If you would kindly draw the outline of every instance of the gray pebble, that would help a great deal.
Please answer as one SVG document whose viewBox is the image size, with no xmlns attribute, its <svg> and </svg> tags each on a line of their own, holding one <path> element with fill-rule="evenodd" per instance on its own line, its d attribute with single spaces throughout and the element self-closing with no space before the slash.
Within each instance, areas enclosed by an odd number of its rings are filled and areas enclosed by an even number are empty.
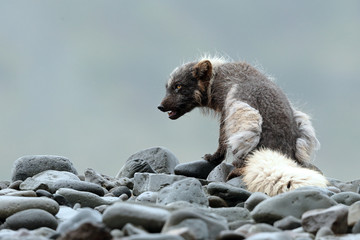
<svg viewBox="0 0 360 240">
<path fill-rule="evenodd" d="M 191 162 L 178 164 L 175 168 L 174 171 L 176 175 L 180 175 L 202 179 L 206 179 L 209 174 L 217 165 L 208 161 L 204 160 L 199 160 Z"/>
<path fill-rule="evenodd" d="M 251 193 L 248 191 L 241 188 L 235 187 L 225 183 L 217 182 L 213 182 L 208 185 L 207 190 L 210 195 L 214 195 L 219 197 L 225 200 L 229 206 L 234 206 L 238 203 L 240 202 L 244 202 L 250 197 Z"/>
<path fill-rule="evenodd" d="M 344 204 L 348 206 L 349 206 L 358 201 L 360 201 L 360 194 L 352 192 L 342 192 L 337 194 L 336 194 L 331 197 L 333 199 L 338 203 L 340 204 Z"/>
<path fill-rule="evenodd" d="M 9 187 L 10 183 L 9 181 L 0 181 L 0 190 L 5 189 Z"/>
<path fill-rule="evenodd" d="M 20 184 L 24 181 L 20 180 L 19 180 L 12 182 L 9 186 L 9 188 L 13 189 L 20 190 L 19 185 L 20 187 Z"/>
<path fill-rule="evenodd" d="M 221 198 L 217 196 L 210 196 L 208 197 L 209 205 L 211 208 L 215 208 L 228 207 L 227 203 Z"/>
<path fill-rule="evenodd" d="M 46 211 L 54 215 L 59 211 L 59 206 L 57 202 L 51 199 L 47 198 L 30 197 L 8 196 L 0 196 L 0 220 L 5 219 L 10 216 L 14 214 L 23 210 L 32 209 L 41 209 Z"/>
<path fill-rule="evenodd" d="M 29 156 L 24 156 L 16 160 L 14 163 L 12 171 L 12 181 L 20 180 L 24 180 L 29 177 L 31 177 L 41 172 L 48 170 L 52 170 L 65 171 L 77 174 L 77 170 L 74 167 L 70 160 L 64 157 L 48 155 L 33 155 Z"/>
<path fill-rule="evenodd" d="M 145 229 L 151 232 L 159 232 L 162 228 L 166 220 L 170 215 L 170 214 L 167 210 L 155 207 L 148 206 L 125 202 L 117 202 L 110 206 L 106 209 L 103 215 L 103 221 L 106 225 L 108 227 L 112 229 L 116 228 L 121 229 L 127 223 L 133 224 L 137 226 L 141 226 Z"/>
<path fill-rule="evenodd" d="M 254 192 L 256 193 L 252 193 L 249 198 L 245 201 L 244 207 L 250 211 L 251 211 L 261 202 L 265 200 L 270 198 L 269 196 L 264 193 L 258 192 Z"/>
<path fill-rule="evenodd" d="M 124 166 L 121 169 L 116 177 L 121 178 L 119 177 L 124 177 L 133 178 L 135 173 L 156 173 L 152 168 L 149 163 L 145 160 L 141 159 L 132 159 L 126 161 Z"/>
<path fill-rule="evenodd" d="M 180 201 L 184 201 L 201 205 L 208 206 L 208 200 L 202 188 L 201 183 L 197 179 L 193 178 L 188 178 L 175 182 L 169 186 L 162 188 L 158 194 L 157 200 L 157 204 L 166 205 L 173 202 Z"/>
<path fill-rule="evenodd" d="M 154 192 L 148 191 L 146 192 L 145 192 L 139 195 L 136 199 L 137 202 L 141 202 L 156 203 L 157 198 L 158 196 L 158 192 Z"/>
<path fill-rule="evenodd" d="M 123 194 L 125 194 L 129 197 L 131 197 L 131 194 L 132 196 L 130 189 L 125 186 L 121 186 L 117 187 L 113 189 L 110 190 L 111 193 L 115 195 L 113 196 L 119 197 Z"/>
<path fill-rule="evenodd" d="M 37 190 L 36 191 L 36 195 L 39 197 L 45 197 L 52 198 L 53 196 L 51 193 L 45 190 L 41 189 Z"/>
<path fill-rule="evenodd" d="M 353 226 L 356 222 L 360 221 L 360 201 L 354 203 L 349 207 L 348 212 L 348 216 L 347 221 L 349 226 Z"/>
<path fill-rule="evenodd" d="M 339 180 L 331 178 L 327 178 L 327 179 L 330 183 L 332 185 L 338 188 L 343 192 L 352 192 L 359 193 L 359 185 L 356 181 L 348 183 L 343 182 Z"/>
<path fill-rule="evenodd" d="M 257 222 L 263 222 L 272 224 L 272 223 L 285 217 L 290 215 L 295 217 L 300 218 L 304 212 L 314 209 L 323 208 L 327 208 L 337 204 L 335 201 L 326 195 L 320 193 L 320 192 L 311 190 L 307 191 L 303 190 L 304 191 L 292 191 L 281 194 L 270 198 L 263 201 L 256 206 L 251 213 L 253 218 Z"/>
<path fill-rule="evenodd" d="M 347 223 L 348 207 L 344 205 L 338 205 L 325 209 L 316 209 L 308 211 L 303 214 L 301 219 L 303 228 L 306 232 L 315 233 L 322 227 L 329 227 L 334 233 L 339 234 L 343 234 L 347 232 Z"/>
<path fill-rule="evenodd" d="M 82 207 L 87 207 L 94 208 L 97 206 L 109 204 L 111 203 L 107 201 L 95 194 L 94 193 L 79 191 L 67 188 L 61 188 L 55 193 L 63 196 L 66 200 L 66 202 L 70 204 L 72 206 L 76 204 L 76 203 L 80 203 Z"/>
<path fill-rule="evenodd" d="M 179 236 L 167 234 L 142 234 L 138 235 L 133 235 L 122 239 L 127 240 L 183 240 L 185 239 Z"/>
<path fill-rule="evenodd" d="M 47 227 L 52 229 L 56 229 L 57 225 L 57 222 L 55 217 L 51 214 L 46 211 L 39 209 L 27 209 L 29 210 L 25 210 L 18 212 L 7 218 L 5 222 L 3 227 L 15 230 L 22 228 L 25 228 L 31 230 L 36 229 L 42 227 Z"/>
<path fill-rule="evenodd" d="M 318 239 L 322 237 L 329 236 L 333 236 L 334 234 L 334 232 L 329 228 L 331 227 L 325 226 L 323 227 L 322 227 L 317 231 L 316 235 L 316 239 Z"/>
<path fill-rule="evenodd" d="M 133 225 L 134 224 L 128 223 L 123 227 L 123 229 L 122 230 L 126 237 L 127 236 L 128 236 L 140 234 L 147 234 L 148 232 L 143 229 L 140 228 Z"/>
<path fill-rule="evenodd" d="M 275 222 L 274 222 L 273 226 L 280 229 L 285 230 L 290 230 L 298 228 L 302 226 L 301 221 L 301 220 L 292 216 L 288 216 L 284 218 Z"/>
<path fill-rule="evenodd" d="M 360 233 L 360 219 L 359 222 L 358 220 L 352 228 L 352 233 Z"/>
<path fill-rule="evenodd" d="M 224 162 L 223 162 L 217 166 L 208 174 L 207 179 L 209 181 L 222 182 L 226 182 L 227 177 L 229 174 L 235 167 L 231 164 Z"/>
</svg>

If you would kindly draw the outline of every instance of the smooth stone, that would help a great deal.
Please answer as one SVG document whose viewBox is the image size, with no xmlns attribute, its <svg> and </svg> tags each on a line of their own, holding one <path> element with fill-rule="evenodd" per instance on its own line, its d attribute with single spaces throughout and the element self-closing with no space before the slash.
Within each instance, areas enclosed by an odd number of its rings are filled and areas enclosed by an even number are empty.
<svg viewBox="0 0 360 240">
<path fill-rule="evenodd" d="M 19 188 L 20 184 L 24 181 L 20 180 L 19 180 L 12 182 L 9 186 L 9 188 L 13 189 L 20 190 Z"/>
<path fill-rule="evenodd" d="M 176 175 L 181 175 L 189 177 L 199 178 L 202 179 L 206 179 L 209 174 L 217 165 L 208 161 L 204 160 L 199 160 L 191 162 L 178 164 L 175 168 L 174 171 Z"/>
<path fill-rule="evenodd" d="M 141 159 L 146 161 L 156 173 L 173 174 L 174 174 L 174 170 L 175 166 L 179 164 L 179 161 L 173 153 L 167 149 L 163 147 L 154 147 L 152 148 L 146 149 L 138 152 L 132 155 L 128 158 L 126 162 L 131 162 L 132 161 L 136 159 Z M 128 174 L 124 169 L 126 163 L 123 167 L 119 172 L 116 177 L 117 178 L 123 177 L 128 175 Z"/>
<path fill-rule="evenodd" d="M 77 174 L 77 170 L 75 169 L 73 165 L 68 158 L 63 157 L 59 156 L 45 155 L 31 155 L 27 156 L 24 156 L 16 160 L 13 165 L 12 174 L 12 182 L 19 180 L 24 180 L 29 177 L 31 177 L 41 172 L 48 170 L 66 171 L 72 173 Z"/>
<path fill-rule="evenodd" d="M 228 207 L 227 203 L 226 202 L 226 201 L 221 198 L 217 196 L 209 196 L 208 199 L 209 203 L 209 207 L 214 208 Z"/>
<path fill-rule="evenodd" d="M 60 205 L 71 206 L 73 205 L 69 203 L 65 198 L 65 197 L 59 194 L 55 194 L 57 193 L 53 194 L 53 199 Z M 74 207 L 75 209 L 75 206 Z"/>
<path fill-rule="evenodd" d="M 16 196 L 31 197 L 37 197 L 36 193 L 34 192 L 36 191 L 29 190 L 27 191 L 20 191 L 12 192 L 5 195 L 8 196 Z"/>
<path fill-rule="evenodd" d="M 349 206 L 358 201 L 360 201 L 360 194 L 352 192 L 343 192 L 336 194 L 331 197 L 333 199 L 337 202 L 337 203 L 342 204 Z"/>
<path fill-rule="evenodd" d="M 354 203 L 349 207 L 348 212 L 348 216 L 347 221 L 349 226 L 353 226 L 356 222 L 360 221 L 360 201 Z"/>
<path fill-rule="evenodd" d="M 18 212 L 29 209 L 41 209 L 46 211 L 54 215 L 59 211 L 59 206 L 57 202 L 53 200 L 48 198 L 30 197 L 8 196 L 0 196 L 0 220 L 5 219 L 10 216 Z"/>
<path fill-rule="evenodd" d="M 317 191 L 310 190 L 308 191 L 302 190 L 304 191 L 292 191 L 288 192 L 272 197 L 261 202 L 255 207 L 251 213 L 253 218 L 257 222 L 272 223 L 283 218 L 287 216 L 293 216 L 297 218 L 301 218 L 302 214 L 307 211 L 314 209 L 323 208 L 328 208 L 337 204 L 334 200 L 327 196 Z"/>
<path fill-rule="evenodd" d="M 226 182 L 227 177 L 229 174 L 235 167 L 231 164 L 224 162 L 222 162 L 211 171 L 208 175 L 206 179 L 209 181 L 220 182 Z"/>
<path fill-rule="evenodd" d="M 252 193 L 249 198 L 245 201 L 244 206 L 244 207 L 250 211 L 251 211 L 261 202 L 265 200 L 270 198 L 269 196 L 264 193 L 260 192 L 254 192 L 256 193 Z"/>
<path fill-rule="evenodd" d="M 7 228 L 15 230 L 22 228 L 25 228 L 31 230 L 36 229 L 42 227 L 47 227 L 55 230 L 58 224 L 56 219 L 53 215 L 46 211 L 41 209 L 27 209 L 29 210 L 24 210 L 16 213 L 7 218 L 4 224 L 4 227 Z"/>
<path fill-rule="evenodd" d="M 326 188 L 323 188 L 315 186 L 304 186 L 306 187 L 301 187 L 294 190 L 295 191 L 318 191 L 318 192 L 326 195 L 330 197 L 334 195 L 335 193 Z"/>
<path fill-rule="evenodd" d="M 290 240 L 295 239 L 308 240 L 312 240 L 313 238 L 306 234 L 304 236 L 300 236 L 304 234 L 296 234 L 289 232 L 263 232 L 261 233 L 257 233 L 245 239 L 248 240 Z M 299 235 L 298 237 L 295 235 Z"/>
<path fill-rule="evenodd" d="M 55 192 L 59 189 L 62 188 L 69 188 L 80 191 L 84 191 L 93 193 L 99 196 L 104 196 L 104 189 L 100 186 L 96 184 L 88 182 L 80 181 L 72 181 L 67 180 L 63 181 L 58 181 L 52 184 L 48 185 L 49 187 L 50 192 L 54 193 Z"/>
<path fill-rule="evenodd" d="M 134 182 L 133 193 L 136 197 L 137 196 L 144 192 L 149 191 L 157 192 L 161 190 L 164 187 L 170 185 L 175 182 L 186 178 L 185 176 L 181 176 L 164 174 L 141 173 L 136 173 L 134 177 Z"/>
<path fill-rule="evenodd" d="M 85 223 L 91 223 L 98 224 L 102 223 L 102 216 L 98 211 L 88 208 L 83 208 L 76 210 L 76 213 L 71 213 L 72 217 L 59 224 L 57 231 L 61 234 L 65 234 L 71 231 L 76 229 Z"/>
<path fill-rule="evenodd" d="M 164 205 L 174 202 L 179 201 L 185 201 L 190 203 L 208 206 L 208 200 L 202 187 L 201 183 L 195 178 L 187 178 L 182 180 L 175 182 L 169 186 L 162 188 L 158 194 L 157 200 L 157 204 Z"/>
<path fill-rule="evenodd" d="M 176 228 L 168 231 L 167 234 L 172 235 L 179 236 L 183 238 L 185 240 L 192 240 L 196 239 L 196 238 L 190 229 L 186 227 L 181 227 L 183 228 Z"/>
<path fill-rule="evenodd" d="M 242 226 L 246 225 L 247 224 L 255 224 L 254 220 L 250 219 L 252 220 L 239 220 L 232 222 L 228 224 L 229 228 L 229 229 L 234 231 Z"/>
<path fill-rule="evenodd" d="M 356 182 L 351 183 L 346 183 L 336 179 L 331 178 L 327 178 L 327 179 L 330 183 L 332 185 L 338 188 L 343 192 L 352 192 L 359 193 L 359 184 Z"/>
<path fill-rule="evenodd" d="M 117 187 L 111 190 L 110 192 L 113 194 L 115 195 L 113 196 L 119 197 L 123 194 L 125 194 L 129 197 L 131 197 L 132 194 L 131 193 L 130 189 L 128 187 L 124 186 L 120 186 L 118 187 Z"/>
<path fill-rule="evenodd" d="M 347 224 L 348 206 L 342 205 L 338 205 L 325 209 L 316 209 L 308 211 L 303 214 L 301 219 L 303 228 L 306 232 L 315 233 L 322 227 L 328 227 L 336 234 L 343 234 L 347 232 Z"/>
<path fill-rule="evenodd" d="M 301 220 L 292 216 L 288 216 L 284 218 L 275 222 L 274 222 L 273 226 L 282 230 L 290 230 L 298 228 L 302 226 L 301 221 Z"/>
<path fill-rule="evenodd" d="M 145 231 L 145 230 L 135 226 L 133 224 L 129 223 L 127 223 L 123 228 L 122 230 L 125 235 L 128 236 L 140 234 L 146 234 L 149 233 Z"/>
<path fill-rule="evenodd" d="M 59 238 L 56 239 L 59 240 L 76 240 L 80 239 L 103 240 L 111 240 L 113 239 L 108 229 L 107 229 L 101 224 L 96 224 L 88 222 L 81 224 L 78 228 L 77 228 L 68 232 L 64 235 Z"/>
<path fill-rule="evenodd" d="M 247 187 L 242 178 L 242 176 L 238 176 L 240 177 L 235 177 L 227 181 L 226 180 L 226 184 L 239 188 L 241 188 L 247 190 Z"/>
<path fill-rule="evenodd" d="M 224 230 L 223 232 L 222 230 L 218 236 L 217 240 L 242 240 L 246 238 L 247 237 L 243 234 L 228 230 Z"/>
<path fill-rule="evenodd" d="M 360 233 L 360 220 L 356 222 L 352 228 L 352 233 Z"/>
<path fill-rule="evenodd" d="M 59 223 L 61 223 L 67 221 L 72 218 L 78 214 L 78 210 L 76 210 L 68 206 L 60 206 L 59 211 L 56 215 L 56 217 L 59 221 Z M 60 226 L 61 225 L 57 226 L 60 227 Z"/>
<path fill-rule="evenodd" d="M 0 190 L 0 196 L 7 195 L 7 194 L 17 192 L 17 190 L 8 188 Z"/>
<path fill-rule="evenodd" d="M 84 172 L 85 177 L 85 181 L 88 182 L 94 183 L 98 185 L 103 187 L 108 190 L 120 185 L 122 184 L 118 183 L 116 179 L 102 174 L 98 173 L 94 170 L 90 168 L 87 168 Z"/>
<path fill-rule="evenodd" d="M 64 197 L 69 204 L 73 206 L 77 203 L 78 203 L 83 207 L 87 207 L 94 208 L 101 205 L 107 205 L 112 203 L 108 201 L 107 201 L 95 194 L 94 193 L 79 191 L 67 188 L 61 188 L 55 192 L 58 194 Z"/>
<path fill-rule="evenodd" d="M 211 213 L 224 217 L 227 221 L 229 223 L 230 223 L 241 220 L 244 221 L 251 220 L 251 216 L 249 211 L 247 209 L 238 207 L 232 207 L 228 208 L 219 208 L 209 209 L 208 211 Z"/>
<path fill-rule="evenodd" d="M 10 182 L 8 181 L 0 181 L 0 190 L 8 188 L 10 186 Z"/>
<path fill-rule="evenodd" d="M 125 163 L 118 174 L 117 177 L 124 177 L 133 178 L 135 173 L 156 173 L 156 171 L 152 169 L 152 168 L 149 163 L 145 160 L 141 159 L 132 159 L 125 162 Z"/>
<path fill-rule="evenodd" d="M 243 234 L 246 236 L 252 235 L 257 233 L 268 232 L 279 232 L 281 231 L 277 228 L 265 223 L 259 223 L 255 224 L 248 224 L 244 225 L 234 231 Z"/>
<path fill-rule="evenodd" d="M 38 189 L 37 191 L 36 189 L 36 195 L 39 197 L 46 197 L 51 198 L 54 196 L 49 192 L 47 191 L 42 189 Z"/>
<path fill-rule="evenodd" d="M 45 228 L 40 228 L 36 230 L 28 230 L 24 228 L 20 229 L 15 231 L 14 230 L 6 229 L 0 230 L 0 239 L 3 240 L 49 240 L 49 236 L 47 235 L 43 236 L 39 231 Z M 51 231 L 51 229 L 48 230 Z"/>
<path fill-rule="evenodd" d="M 154 192 L 148 191 L 146 192 L 145 192 L 141 194 L 136 198 L 136 202 L 141 202 L 156 203 L 156 201 L 158 196 L 158 192 Z"/>
<path fill-rule="evenodd" d="M 153 232 L 160 232 L 166 220 L 171 214 L 166 210 L 161 208 L 148 206 L 125 202 L 117 202 L 107 208 L 103 214 L 103 221 L 106 225 L 108 227 L 112 229 L 120 229 L 124 227 L 126 223 L 130 223 L 136 226 L 141 226 L 148 231 Z"/>
<path fill-rule="evenodd" d="M 183 240 L 185 239 L 179 236 L 167 234 L 141 234 L 139 235 L 135 235 L 124 238 L 122 239 L 127 240 Z"/>
<path fill-rule="evenodd" d="M 333 236 L 334 234 L 334 232 L 327 226 L 323 226 L 325 227 L 321 227 L 317 232 L 316 235 L 316 239 L 318 239 L 325 236 Z"/>
<path fill-rule="evenodd" d="M 225 200 L 229 206 L 234 206 L 240 202 L 244 202 L 250 197 L 251 193 L 248 191 L 241 188 L 235 187 L 225 183 L 217 182 L 212 182 L 214 183 L 210 183 L 207 187 L 207 190 L 210 195 L 214 195 L 219 197 Z"/>
<path fill-rule="evenodd" d="M 217 220 L 215 217 L 207 216 L 197 213 L 193 211 L 184 209 L 185 210 L 179 210 L 171 213 L 170 217 L 167 220 L 162 230 L 162 233 L 165 233 L 175 228 L 186 227 L 190 229 L 194 236 L 198 239 L 202 239 L 215 240 L 220 233 L 220 232 L 224 230 L 228 230 L 227 224 Z"/>
</svg>

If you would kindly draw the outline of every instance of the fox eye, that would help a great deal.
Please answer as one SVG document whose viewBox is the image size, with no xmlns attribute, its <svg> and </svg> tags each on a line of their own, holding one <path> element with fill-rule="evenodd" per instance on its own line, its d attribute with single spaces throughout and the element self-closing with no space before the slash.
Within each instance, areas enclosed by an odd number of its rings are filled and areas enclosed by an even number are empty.
<svg viewBox="0 0 360 240">
<path fill-rule="evenodd" d="M 179 84 L 175 86 L 175 90 L 177 91 L 181 89 L 182 87 L 183 86 Z"/>
</svg>

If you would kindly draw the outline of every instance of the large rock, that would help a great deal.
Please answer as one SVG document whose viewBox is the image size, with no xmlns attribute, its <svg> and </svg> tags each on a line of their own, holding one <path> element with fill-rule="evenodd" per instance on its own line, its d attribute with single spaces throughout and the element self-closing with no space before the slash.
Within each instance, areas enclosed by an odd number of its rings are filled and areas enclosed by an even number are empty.
<svg viewBox="0 0 360 240">
<path fill-rule="evenodd" d="M 144 192 L 151 191 L 156 192 L 169 185 L 170 185 L 175 182 L 187 178 L 183 176 L 182 176 L 163 174 L 140 173 L 136 173 L 134 177 L 134 182 L 133 193 L 136 197 L 137 196 Z"/>
<path fill-rule="evenodd" d="M 229 206 L 234 206 L 238 203 L 245 202 L 250 196 L 251 194 L 252 193 L 244 189 L 232 186 L 228 184 L 219 182 L 213 182 L 208 185 L 207 189 L 209 194 L 217 196 L 225 200 Z"/>
<path fill-rule="evenodd" d="M 198 160 L 196 161 L 179 164 L 176 166 L 174 171 L 176 175 L 181 175 L 189 177 L 199 178 L 202 179 L 206 179 L 209 174 L 217 165 L 208 161 L 204 160 Z"/>
<path fill-rule="evenodd" d="M 56 219 L 53 215 L 46 211 L 41 209 L 27 209 L 29 210 L 25 210 L 18 212 L 7 218 L 3 226 L 5 228 L 16 230 L 21 228 L 25 228 L 31 230 L 36 229 L 42 227 L 47 227 L 55 230 L 58 224 Z"/>
<path fill-rule="evenodd" d="M 329 227 L 334 233 L 339 234 L 343 234 L 347 232 L 347 225 L 348 207 L 344 205 L 338 205 L 325 209 L 316 209 L 305 212 L 302 216 L 302 226 L 305 231 L 312 233 L 316 233 L 320 228 L 325 227 Z"/>
<path fill-rule="evenodd" d="M 327 208 L 336 205 L 336 201 L 325 195 L 317 191 L 309 190 L 305 190 L 303 191 L 292 191 L 281 194 L 268 199 L 263 201 L 257 205 L 251 213 L 253 218 L 257 222 L 263 222 L 272 224 L 276 221 L 281 219 L 287 216 L 293 216 L 297 218 L 301 218 L 302 214 L 307 211 L 314 209 L 323 208 Z"/>
<path fill-rule="evenodd" d="M 5 219 L 10 216 L 18 212 L 29 209 L 41 209 L 46 211 L 54 215 L 59 211 L 59 206 L 57 202 L 51 199 L 47 198 L 30 197 L 8 196 L 0 196 L 0 220 Z"/>
<path fill-rule="evenodd" d="M 201 184 L 198 179 L 192 178 L 187 178 L 176 182 L 162 189 L 159 193 L 157 199 L 157 203 L 162 205 L 166 205 L 173 202 L 182 201 L 193 203 L 201 205 L 208 206 L 208 200 L 202 188 Z"/>
<path fill-rule="evenodd" d="M 127 159 L 127 162 L 131 162 L 137 159 L 145 160 L 156 173 L 174 174 L 174 169 L 177 164 L 179 164 L 179 162 L 175 155 L 167 149 L 163 147 L 155 147 L 147 149 L 138 152 L 134 154 Z M 130 173 L 125 169 L 126 163 L 121 170 L 119 172 L 116 177 L 119 178 L 121 177 L 125 177 Z"/>
<path fill-rule="evenodd" d="M 31 177 L 41 172 L 48 170 L 66 171 L 72 173 L 77 174 L 77 170 L 74 167 L 70 160 L 64 157 L 59 156 L 45 155 L 32 155 L 28 156 L 24 156 L 16 160 L 13 165 L 12 174 L 12 182 L 19 180 L 24 180 L 29 177 Z"/>
<path fill-rule="evenodd" d="M 125 226 L 126 223 L 130 223 L 136 226 L 141 226 L 145 229 L 151 232 L 160 232 L 166 220 L 170 215 L 168 211 L 164 209 L 132 203 L 118 202 L 108 207 L 103 214 L 103 221 L 106 225 L 108 227 L 112 229 L 120 229 Z"/>
<path fill-rule="evenodd" d="M 180 210 L 173 212 L 166 222 L 162 230 L 163 233 L 166 233 L 174 229 L 179 229 L 185 227 L 190 229 L 192 233 L 196 238 L 194 239 L 200 239 L 215 240 L 220 233 L 220 232 L 224 230 L 228 230 L 228 226 L 224 223 L 213 217 L 207 216 L 200 214 L 196 213 L 196 212 L 184 209 L 185 210 Z"/>
<path fill-rule="evenodd" d="M 69 188 L 81 191 L 85 191 L 94 193 L 103 197 L 104 193 L 104 189 L 100 186 L 96 184 L 88 182 L 81 181 L 77 176 L 72 173 L 68 172 L 51 170 L 48 170 L 37 174 L 32 177 L 27 178 L 25 181 L 20 184 L 20 190 L 33 190 L 35 191 L 39 189 L 43 189 L 48 191 L 52 193 L 56 192 L 59 188 Z"/>
</svg>

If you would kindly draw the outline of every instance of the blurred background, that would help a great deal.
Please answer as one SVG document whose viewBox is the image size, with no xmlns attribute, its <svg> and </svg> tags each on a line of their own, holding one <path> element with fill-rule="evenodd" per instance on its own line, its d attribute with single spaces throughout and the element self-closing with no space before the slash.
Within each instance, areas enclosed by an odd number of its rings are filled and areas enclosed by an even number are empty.
<svg viewBox="0 0 360 240">
<path fill-rule="evenodd" d="M 212 153 L 217 149 L 218 129 L 217 119 L 202 115 L 197 109 L 176 121 L 169 120 L 166 113 L 159 112 L 157 107 L 165 93 L 165 83 L 171 71 L 179 64 L 199 58 L 204 53 L 224 55 L 234 60 L 246 61 L 259 67 L 274 78 L 295 105 L 312 116 L 317 135 L 322 145 L 316 156 L 315 163 L 328 176 L 345 181 L 359 179 L 360 121 L 360 1 L 350 0 L 345 2 L 328 0 L 312 1 L 290 1 L 286 0 L 260 1 L 189 1 L 113 1 L 73 0 L 49 1 L 0 1 L 0 180 L 9 180 L 13 162 L 22 155 L 42 154 L 61 155 L 69 158 L 81 174 L 88 166 L 105 175 L 115 176 L 128 157 L 139 150 L 155 146 L 164 146 L 170 150 L 183 162 L 198 160 L 206 153 Z"/>
</svg>

